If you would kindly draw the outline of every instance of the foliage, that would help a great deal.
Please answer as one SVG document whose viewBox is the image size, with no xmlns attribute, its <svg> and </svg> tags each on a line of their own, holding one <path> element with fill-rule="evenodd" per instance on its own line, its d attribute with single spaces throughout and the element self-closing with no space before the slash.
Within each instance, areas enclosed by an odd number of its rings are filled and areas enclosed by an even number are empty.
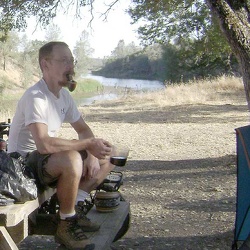
<svg viewBox="0 0 250 250">
<path fill-rule="evenodd" d="M 21 82 L 21 83 L 24 88 L 27 88 L 30 84 L 30 83 L 33 79 L 33 68 L 31 67 L 32 63 L 31 61 L 32 59 L 27 55 L 25 59 L 22 64 Z"/>
<path fill-rule="evenodd" d="M 5 88 L 9 85 L 7 77 L 3 76 L 0 78 L 0 94 L 2 95 Z"/>
<path fill-rule="evenodd" d="M 21 45 L 19 49 L 20 59 L 20 64 L 23 64 L 21 63 L 27 59 L 25 58 L 30 58 L 32 67 L 30 70 L 33 70 L 37 71 L 39 70 L 38 59 L 38 51 L 41 46 L 44 45 L 45 41 L 35 40 L 29 41 L 25 36 L 21 38 L 21 42 L 23 42 L 19 45 Z"/>
<path fill-rule="evenodd" d="M 29 41 L 26 35 L 24 35 L 19 39 L 17 32 L 8 32 L 8 35 L 4 41 L 0 41 L 0 60 L 2 61 L 3 69 L 5 69 L 8 61 L 14 59 L 19 64 L 21 71 L 21 83 L 23 87 L 26 87 L 33 83 L 33 76 L 36 75 L 38 76 L 40 72 L 38 61 L 38 52 L 40 48 L 46 41 L 35 40 Z M 82 36 L 75 46 L 74 52 L 76 53 L 76 57 L 78 61 L 78 64 L 76 68 L 76 72 L 79 72 L 79 76 L 83 73 L 87 72 L 90 62 L 89 55 L 91 54 L 92 50 L 89 45 L 87 38 L 83 36 L 84 32 L 83 31 Z M 51 30 L 47 33 L 46 38 L 50 40 L 57 40 L 60 35 L 60 31 L 59 31 L 57 26 L 51 25 Z M 2 88 L 6 88 L 3 85 Z"/>
<path fill-rule="evenodd" d="M 5 0 L 0 2 L 1 12 L 1 18 L 0 25 L 5 32 L 7 32 L 10 30 L 16 29 L 20 30 L 26 28 L 27 24 L 26 22 L 26 18 L 32 16 L 37 16 L 42 23 L 49 24 L 49 17 L 54 17 L 56 14 L 57 8 L 59 4 L 59 1 L 52 0 L 46 1 L 39 1 L 39 3 L 36 1 L 30 1 L 26 0 L 18 1 L 11 1 Z"/>
<path fill-rule="evenodd" d="M 77 62 L 75 69 L 76 72 L 78 77 L 82 76 L 80 75 L 85 75 L 88 73 L 91 61 L 90 62 L 90 57 L 93 52 L 93 50 L 90 46 L 89 41 L 89 34 L 85 31 L 83 31 L 78 41 L 77 41 L 73 51 L 74 56 L 75 54 L 75 59 Z"/>
<path fill-rule="evenodd" d="M 21 82 L 23 87 L 26 87 L 31 85 L 34 81 L 34 75 L 39 77 L 40 70 L 38 62 L 38 52 L 39 48 L 43 45 L 45 41 L 41 41 L 37 40 L 30 41 L 28 40 L 26 35 L 24 35 L 21 39 L 21 44 L 20 42 L 19 50 L 17 54 L 16 59 L 20 66 L 21 72 Z"/>
<path fill-rule="evenodd" d="M 62 39 L 61 35 L 61 31 L 59 26 L 52 23 L 53 24 L 49 24 L 46 30 L 45 39 L 47 41 L 58 41 Z"/>
<path fill-rule="evenodd" d="M 151 61 L 148 55 L 145 54 L 140 47 L 135 46 L 135 44 L 131 43 L 127 45 L 125 44 L 124 40 L 120 40 L 116 48 L 112 52 L 110 57 L 107 57 L 104 66 L 99 70 L 93 72 L 94 74 L 101 75 L 108 77 L 123 78 L 148 79 L 153 79 L 157 76 L 152 75 L 155 73 L 151 70 L 154 68 L 151 64 Z"/>
<path fill-rule="evenodd" d="M 125 56 L 133 54 L 140 51 L 140 48 L 135 45 L 134 42 L 129 43 L 131 44 L 126 45 L 124 40 L 120 40 L 115 48 L 111 53 L 111 54 L 110 58 L 117 59 L 127 57 Z"/>
<path fill-rule="evenodd" d="M 198 79 L 204 78 L 212 76 L 218 76 L 223 74 L 240 75 L 239 70 L 239 66 L 235 58 L 232 54 L 228 55 L 227 53 L 220 53 L 219 56 L 213 56 L 213 52 L 208 52 L 204 51 L 203 55 L 197 55 L 197 51 L 196 47 L 199 46 L 199 43 L 190 41 L 187 46 L 178 46 L 170 44 L 164 46 L 163 60 L 165 67 L 165 72 L 164 79 L 168 81 L 175 82 L 185 82 L 195 78 Z"/>
<path fill-rule="evenodd" d="M 194 78 L 198 79 L 212 76 L 216 76 L 224 74 L 239 74 L 238 64 L 234 56 L 228 57 L 227 53 L 220 53 L 220 57 L 214 55 L 214 61 L 212 61 L 212 52 L 210 53 L 205 51 L 202 56 L 197 56 L 197 51 L 195 47 L 199 46 L 199 43 L 194 41 L 184 42 L 186 43 L 172 45 L 171 43 L 165 45 L 155 44 L 148 47 L 135 53 L 129 54 L 124 54 L 124 57 L 117 57 L 112 56 L 106 60 L 106 62 L 102 69 L 92 72 L 97 75 L 101 75 L 106 77 L 121 78 L 148 79 L 153 79 L 170 82 L 186 82 Z M 123 52 L 126 50 L 126 45 L 124 44 Z"/>
<path fill-rule="evenodd" d="M 136 55 L 132 55 L 122 58 L 107 61 L 105 65 L 101 70 L 96 71 L 92 72 L 97 75 L 102 75 L 106 77 L 121 78 L 129 78 L 148 79 L 152 79 L 152 73 L 151 66 L 149 60 L 147 56 L 142 54 L 138 54 Z"/>
<path fill-rule="evenodd" d="M 142 26 L 138 30 L 141 40 L 145 45 L 159 43 L 167 47 L 166 56 L 169 52 L 169 48 L 173 45 L 177 53 L 177 58 L 171 56 L 172 63 L 164 56 L 166 65 L 173 69 L 172 62 L 175 66 L 175 70 L 170 74 L 175 75 L 176 71 L 181 75 L 186 74 L 187 69 L 194 77 L 210 74 L 211 69 L 216 67 L 220 68 L 230 64 L 227 58 L 231 58 L 232 51 L 224 36 L 222 36 L 220 28 L 217 21 L 213 18 L 209 9 L 205 1 L 201 0 L 172 1 L 174 0 L 157 1 L 157 5 L 154 0 L 148 1 L 133 0 L 134 5 L 130 7 L 129 12 L 134 22 L 144 21 Z M 183 63 L 175 62 L 179 58 Z M 226 73 L 230 67 L 222 70 Z"/>
<path fill-rule="evenodd" d="M 24 30 L 27 26 L 27 19 L 32 16 L 36 17 L 37 25 L 41 25 L 45 27 L 49 25 L 51 20 L 56 16 L 59 10 L 67 14 L 69 9 L 73 5 L 75 9 L 75 17 L 80 19 L 80 10 L 89 6 L 92 8 L 93 2 L 96 0 L 66 0 L 62 1 L 58 0 L 37 1 L 23 0 L 4 0 L 0 2 L 0 29 L 6 34 L 11 30 Z"/>
<path fill-rule="evenodd" d="M 175 40 L 190 39 L 190 38 L 199 40 L 201 37 L 205 36 L 207 31 L 212 25 L 210 12 L 206 4 L 203 0 L 184 0 L 186 1 L 178 0 L 169 0 L 157 1 L 157 5 L 154 0 L 145 1 L 133 0 L 133 4 L 128 11 L 134 22 L 142 20 L 144 25 L 141 26 L 138 31 L 143 41 L 150 44 L 157 42 L 165 44 Z"/>
<path fill-rule="evenodd" d="M 0 41 L 0 56 L 2 63 L 3 68 L 1 69 L 6 70 L 6 68 L 7 62 L 9 58 L 14 57 L 15 54 L 17 50 L 19 39 L 16 33 L 12 32 L 9 32 L 7 36 L 6 34 L 6 39 Z"/>
</svg>

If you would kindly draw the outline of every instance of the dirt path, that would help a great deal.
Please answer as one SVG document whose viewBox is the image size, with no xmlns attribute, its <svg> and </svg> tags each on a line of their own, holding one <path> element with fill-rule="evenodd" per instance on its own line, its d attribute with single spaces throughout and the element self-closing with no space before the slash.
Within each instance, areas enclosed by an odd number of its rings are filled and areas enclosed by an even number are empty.
<svg viewBox="0 0 250 250">
<path fill-rule="evenodd" d="M 122 169 L 125 176 L 125 181 L 122 192 L 131 203 L 131 224 L 130 229 L 124 237 L 113 245 L 113 249 L 139 250 L 143 249 L 168 250 L 188 249 L 193 250 L 224 250 L 231 249 L 235 216 L 236 166 L 236 156 L 235 128 L 249 124 L 249 116 L 243 93 L 234 100 L 229 97 L 223 101 L 203 104 L 158 107 L 151 104 L 145 105 L 143 108 L 135 102 L 129 105 L 124 101 L 109 102 L 99 105 L 94 105 L 83 109 L 86 115 L 86 120 L 93 130 L 97 137 L 103 137 L 113 143 L 123 143 L 130 147 L 130 156 L 126 167 Z M 75 137 L 67 125 L 61 133 L 71 138 Z M 45 238 L 40 238 L 41 242 L 45 243 Z M 51 238 L 46 238 L 47 242 L 51 242 Z M 36 247 L 40 240 L 36 239 Z"/>
</svg>

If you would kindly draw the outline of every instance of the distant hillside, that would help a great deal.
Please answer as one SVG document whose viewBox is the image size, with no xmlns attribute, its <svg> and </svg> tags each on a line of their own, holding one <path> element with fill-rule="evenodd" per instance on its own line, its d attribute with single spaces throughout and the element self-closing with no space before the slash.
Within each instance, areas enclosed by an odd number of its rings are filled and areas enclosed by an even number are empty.
<svg viewBox="0 0 250 250">
<path fill-rule="evenodd" d="M 25 84 L 23 84 L 23 78 L 24 72 L 22 66 L 20 65 L 12 59 L 9 59 L 6 63 L 5 67 L 5 71 L 3 68 L 3 64 L 0 65 L 0 95 L 5 96 L 11 94 L 17 94 L 18 92 L 22 92 L 29 86 L 39 79 L 39 75 L 38 74 L 36 75 L 32 74 L 32 76 L 30 80 Z"/>
</svg>

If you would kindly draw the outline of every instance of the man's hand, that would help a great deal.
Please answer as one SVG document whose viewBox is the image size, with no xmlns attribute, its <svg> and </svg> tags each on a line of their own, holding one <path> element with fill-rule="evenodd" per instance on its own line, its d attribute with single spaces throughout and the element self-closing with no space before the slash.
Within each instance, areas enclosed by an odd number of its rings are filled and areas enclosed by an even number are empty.
<svg viewBox="0 0 250 250">
<path fill-rule="evenodd" d="M 105 157 L 110 155 L 112 149 L 112 145 L 109 142 L 102 139 L 95 138 L 91 138 L 87 148 L 88 151 L 97 158 L 100 159 L 105 159 Z"/>
<path fill-rule="evenodd" d="M 100 165 L 98 159 L 92 155 L 88 154 L 88 157 L 84 160 L 83 177 L 87 178 L 87 179 L 95 177 L 98 173 L 100 169 Z"/>
</svg>

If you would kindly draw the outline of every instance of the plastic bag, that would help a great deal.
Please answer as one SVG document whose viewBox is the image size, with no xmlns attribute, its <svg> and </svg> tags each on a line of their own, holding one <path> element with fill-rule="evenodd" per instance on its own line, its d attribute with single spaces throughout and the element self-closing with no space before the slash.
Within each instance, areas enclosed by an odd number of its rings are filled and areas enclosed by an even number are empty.
<svg viewBox="0 0 250 250">
<path fill-rule="evenodd" d="M 13 204 L 15 201 L 16 200 L 7 197 L 1 194 L 0 195 L 0 206 L 5 206 Z"/>
<path fill-rule="evenodd" d="M 0 194 L 15 200 L 15 202 L 24 202 L 30 200 L 37 199 L 37 188 L 34 180 L 28 178 L 25 174 L 25 159 L 20 154 L 16 153 L 7 154 L 5 151 L 0 151 Z"/>
</svg>

